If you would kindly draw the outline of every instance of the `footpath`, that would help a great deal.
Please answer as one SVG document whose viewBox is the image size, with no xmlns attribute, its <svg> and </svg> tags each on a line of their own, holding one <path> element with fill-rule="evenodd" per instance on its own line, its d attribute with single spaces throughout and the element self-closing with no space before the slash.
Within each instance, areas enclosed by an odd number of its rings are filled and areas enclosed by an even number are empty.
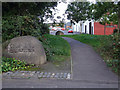
<svg viewBox="0 0 120 90">
<path fill-rule="evenodd" d="M 2 82 L 2 87 L 5 88 L 118 88 L 118 76 L 109 69 L 106 65 L 101 57 L 94 51 L 92 47 L 82 43 L 76 40 L 70 38 L 64 37 L 63 38 L 68 41 L 71 47 L 72 61 L 72 68 L 71 79 L 63 79 L 43 78 L 39 79 L 35 78 L 27 79 L 4 79 Z"/>
</svg>

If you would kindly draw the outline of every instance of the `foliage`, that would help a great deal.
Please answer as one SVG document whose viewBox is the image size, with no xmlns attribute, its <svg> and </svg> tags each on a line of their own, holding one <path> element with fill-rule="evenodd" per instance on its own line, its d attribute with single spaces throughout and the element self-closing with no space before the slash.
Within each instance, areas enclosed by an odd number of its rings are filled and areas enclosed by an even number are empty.
<svg viewBox="0 0 120 90">
<path fill-rule="evenodd" d="M 118 33 L 118 29 L 114 29 L 113 31 L 114 35 L 116 33 Z M 120 34 L 120 31 L 119 32 Z"/>
<path fill-rule="evenodd" d="M 39 36 L 43 34 L 49 33 L 49 30 L 47 25 L 39 22 L 39 19 L 35 16 L 29 15 L 31 16 L 18 16 L 14 17 L 16 16 L 12 17 L 3 17 L 2 22 L 2 32 L 3 38 L 2 36 L 3 42 L 7 40 L 11 39 L 17 36 L 23 36 L 27 35 L 36 36 L 34 37 Z"/>
<path fill-rule="evenodd" d="M 64 27 L 64 22 L 62 21 L 60 21 L 59 25 L 60 27 Z"/>
<path fill-rule="evenodd" d="M 92 13 L 91 9 L 92 10 L 89 2 L 73 2 L 68 5 L 68 10 L 67 8 L 66 13 L 68 13 L 68 17 L 67 15 L 68 19 L 72 20 L 71 19 L 74 21 L 78 22 L 81 21 L 86 20 L 90 18 L 91 18 L 91 11 Z"/>
<path fill-rule="evenodd" d="M 102 35 L 90 35 L 86 34 L 85 36 L 85 34 L 77 35 L 63 35 L 66 37 L 70 37 L 75 39 L 79 41 L 90 45 L 93 46 L 94 49 L 99 53 L 100 53 L 100 54 L 103 58 L 107 64 L 108 66 L 112 67 L 112 69 L 113 71 L 118 73 L 118 67 L 120 63 L 120 54 L 119 56 L 120 48 L 120 34 L 116 33 L 116 34 L 106 36 Z"/>
<path fill-rule="evenodd" d="M 2 16 L 2 28 L 3 42 L 7 40 L 11 39 L 17 36 L 31 35 L 36 37 L 37 36 L 44 34 L 49 33 L 49 30 L 47 25 L 45 24 L 43 24 L 43 17 L 45 17 L 45 19 L 50 18 L 48 17 L 53 18 L 51 9 L 55 7 L 58 4 L 55 2 L 3 2 L 2 5 L 2 12 L 3 10 L 2 14 L 3 18 Z"/>
<path fill-rule="evenodd" d="M 47 34 L 45 35 L 41 36 L 43 37 L 38 37 L 39 40 L 42 41 L 43 45 L 44 48 L 47 56 L 47 60 L 50 61 L 55 61 L 56 60 L 61 61 L 63 56 L 65 56 L 69 57 L 70 55 L 70 46 L 67 41 L 62 38 L 59 36 L 55 36 Z M 64 57 L 63 61 L 65 59 Z"/>
<path fill-rule="evenodd" d="M 119 73 L 118 69 L 119 71 L 120 61 L 118 60 L 106 60 L 107 66 L 112 67 L 112 70 L 117 73 Z"/>
<path fill-rule="evenodd" d="M 3 10 L 2 15 L 5 16 L 15 16 L 13 15 L 18 16 L 16 15 L 20 16 L 33 15 L 39 16 L 43 21 L 42 17 L 45 15 L 46 18 L 51 17 L 52 13 L 51 8 L 54 8 L 57 4 L 57 2 L 3 2 L 2 5 L 2 12 Z"/>
<path fill-rule="evenodd" d="M 114 24 L 118 24 L 118 28 L 120 28 L 120 0 L 118 3 L 112 2 L 98 2 L 94 4 L 87 2 L 73 2 L 68 5 L 68 9 L 66 11 L 68 14 L 68 18 L 73 20 L 72 21 L 72 22 L 76 21 L 77 22 L 81 21 L 94 19 L 95 21 L 99 21 L 101 25 L 102 23 L 104 26 L 107 22 L 107 24 L 111 24 L 111 22 Z"/>
<path fill-rule="evenodd" d="M 30 64 L 28 64 L 24 61 L 17 60 L 14 58 L 10 58 L 2 57 L 2 70 L 3 72 L 12 71 L 24 69 L 34 66 L 34 64 L 28 65 Z"/>
<path fill-rule="evenodd" d="M 95 20 L 97 20 L 103 24 L 104 26 L 105 23 L 110 24 L 112 21 L 114 25 L 115 24 L 118 24 L 118 4 L 116 4 L 113 2 L 97 2 L 97 3 L 93 5 L 93 11 L 94 9 L 93 15 Z"/>
</svg>

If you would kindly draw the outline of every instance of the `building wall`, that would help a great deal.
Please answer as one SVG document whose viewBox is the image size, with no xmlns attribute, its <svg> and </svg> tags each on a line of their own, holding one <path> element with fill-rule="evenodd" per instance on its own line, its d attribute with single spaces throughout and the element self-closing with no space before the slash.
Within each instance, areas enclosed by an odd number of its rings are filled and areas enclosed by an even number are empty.
<svg viewBox="0 0 120 90">
<path fill-rule="evenodd" d="M 93 30 L 92 32 L 93 32 L 92 34 L 94 34 L 94 28 L 94 22 L 93 21 L 85 21 L 84 23 L 81 21 L 80 21 L 77 23 L 74 24 L 76 25 L 72 24 L 72 28 L 74 32 L 76 32 L 85 33 L 85 27 L 86 25 L 86 34 L 89 34 L 89 23 L 91 22 L 91 29 Z M 93 28 L 93 29 L 92 29 L 92 28 Z"/>
<path fill-rule="evenodd" d="M 92 22 L 93 34 L 94 36 L 94 22 Z"/>
<path fill-rule="evenodd" d="M 79 23 L 74 23 L 76 24 L 72 24 L 72 28 L 74 32 L 80 32 L 80 27 Z"/>
<path fill-rule="evenodd" d="M 91 34 L 89 32 L 90 28 L 89 27 L 89 23 L 91 22 L 91 26 L 92 34 L 94 34 L 94 22 L 93 21 L 85 21 L 82 25 L 82 33 L 85 33 L 85 25 L 86 27 L 86 33 L 89 34 Z"/>
<path fill-rule="evenodd" d="M 90 34 L 89 29 L 90 31 L 89 27 L 89 23 L 91 22 L 92 34 L 97 35 L 104 35 L 104 25 L 102 25 L 98 22 L 91 21 L 85 21 L 84 23 L 81 21 L 80 21 L 77 23 L 74 24 L 76 25 L 72 24 L 72 28 L 74 32 L 76 32 L 85 33 L 85 25 L 87 27 L 86 30 L 87 35 L 88 34 Z M 106 27 L 105 30 L 105 35 L 109 35 L 113 34 L 113 30 L 118 27 L 116 26 L 118 25 L 114 25 L 114 27 Z M 82 26 L 79 25 L 82 24 Z M 111 25 L 113 26 L 112 23 Z M 107 26 L 109 26 L 108 24 Z"/>
<path fill-rule="evenodd" d="M 84 32 L 81 33 L 85 33 L 85 25 L 86 27 L 86 33 L 89 34 L 89 22 L 87 21 L 83 23 L 84 27 L 83 25 L 84 29 Z"/>
<path fill-rule="evenodd" d="M 104 25 L 102 25 L 98 22 L 94 22 L 94 35 L 104 35 Z M 117 27 L 106 27 L 105 30 L 105 35 L 109 35 L 113 34 L 113 30 Z M 114 26 L 116 26 L 115 24 Z"/>
</svg>

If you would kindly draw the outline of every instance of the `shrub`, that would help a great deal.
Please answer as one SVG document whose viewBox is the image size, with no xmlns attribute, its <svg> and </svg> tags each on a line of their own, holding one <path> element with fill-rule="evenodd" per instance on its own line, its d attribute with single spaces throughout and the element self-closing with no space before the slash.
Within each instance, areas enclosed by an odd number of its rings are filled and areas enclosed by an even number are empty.
<svg viewBox="0 0 120 90">
<path fill-rule="evenodd" d="M 114 29 L 113 32 L 113 34 L 118 33 L 118 29 Z M 120 29 L 119 32 L 120 34 Z"/>
<path fill-rule="evenodd" d="M 3 72 L 12 71 L 24 69 L 26 69 L 26 68 L 34 66 L 34 64 L 30 64 L 32 65 L 26 63 L 25 61 L 16 60 L 15 58 L 9 58 L 3 57 L 2 60 L 2 70 Z"/>
<path fill-rule="evenodd" d="M 39 23 L 39 19 L 35 16 L 30 15 L 28 16 L 21 16 L 7 17 L 3 17 L 2 20 L 2 32 L 3 38 L 2 36 L 3 42 L 7 40 L 11 39 L 17 36 L 22 36 L 29 35 L 37 37 L 38 36 L 42 35 L 46 33 L 49 33 L 49 30 L 47 25 L 40 22 Z"/>
</svg>

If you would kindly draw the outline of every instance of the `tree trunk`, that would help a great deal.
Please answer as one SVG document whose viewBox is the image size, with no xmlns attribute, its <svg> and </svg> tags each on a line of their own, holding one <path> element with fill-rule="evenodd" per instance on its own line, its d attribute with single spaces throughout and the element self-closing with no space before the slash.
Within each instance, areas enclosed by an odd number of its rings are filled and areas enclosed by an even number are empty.
<svg viewBox="0 0 120 90">
<path fill-rule="evenodd" d="M 120 30 L 120 0 L 118 3 L 118 30 L 119 28 L 118 32 L 119 34 Z"/>
<path fill-rule="evenodd" d="M 106 35 L 106 25 L 104 25 L 104 35 Z"/>
</svg>

